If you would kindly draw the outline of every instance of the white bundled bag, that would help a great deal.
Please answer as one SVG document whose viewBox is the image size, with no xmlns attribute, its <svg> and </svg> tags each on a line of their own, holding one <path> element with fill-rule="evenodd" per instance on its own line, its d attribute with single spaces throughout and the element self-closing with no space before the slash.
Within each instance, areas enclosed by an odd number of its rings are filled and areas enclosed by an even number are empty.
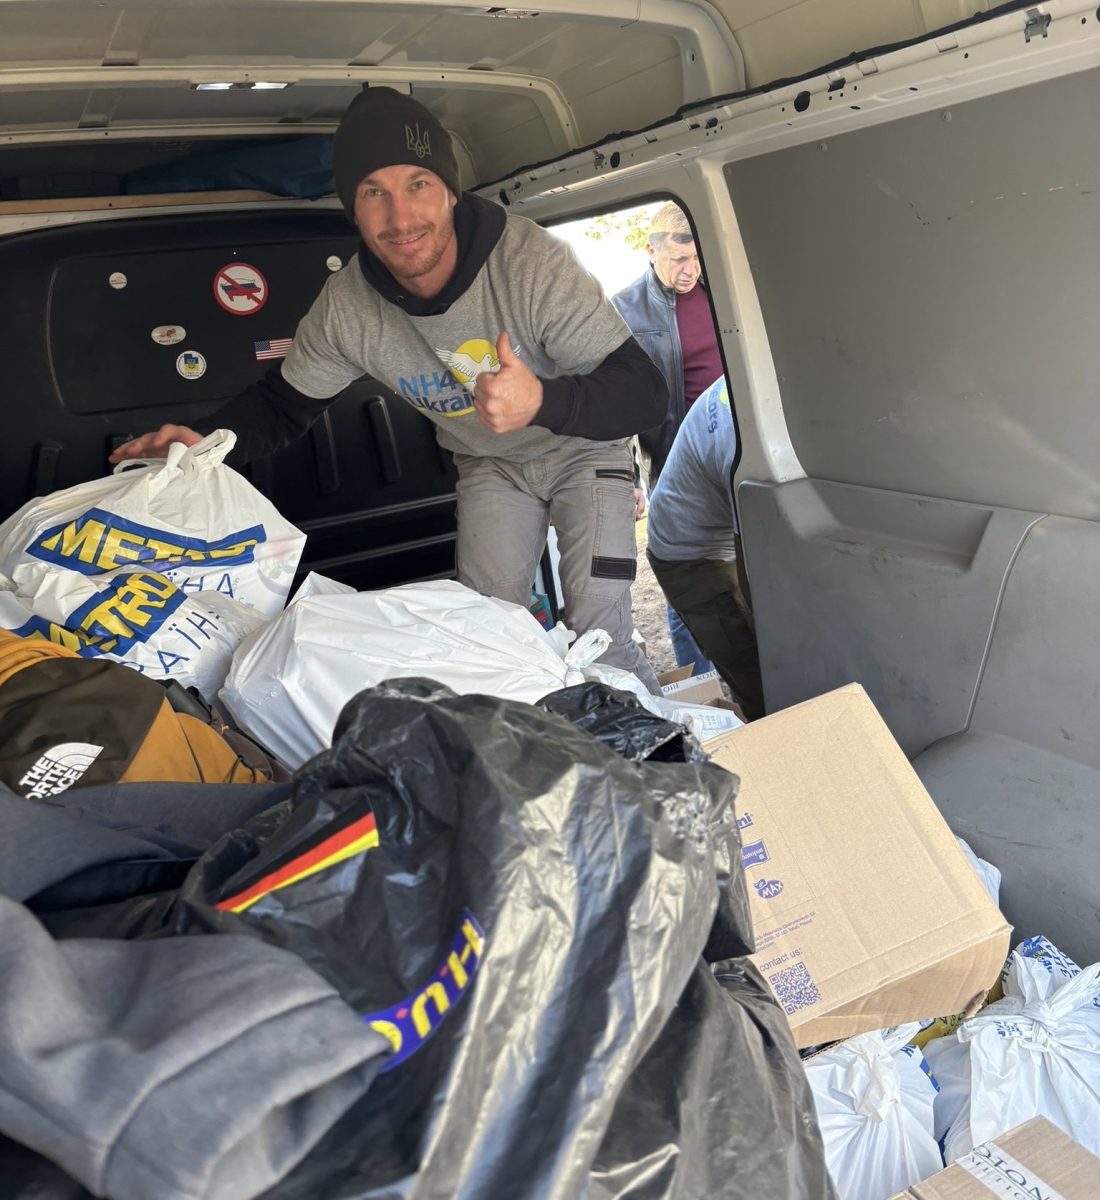
<svg viewBox="0 0 1100 1200">
<path fill-rule="evenodd" d="M 260 614 L 214 591 L 187 595 L 163 576 L 150 572 L 124 571 L 98 578 L 86 601 L 71 613 L 67 626 L 31 612 L 12 590 L 0 590 L 0 627 L 24 637 L 37 637 L 59 644 L 86 658 L 107 657 L 161 682 L 175 680 L 185 687 L 196 687 L 205 699 L 212 702 L 224 682 L 234 651 L 244 638 L 267 622 Z"/>
<path fill-rule="evenodd" d="M 935 1107 L 937 1137 L 942 1138 L 948 1163 L 1035 1116 L 1043 1116 L 1095 1154 L 1100 1152 L 1100 963 L 1083 970 L 1042 937 L 1025 940 L 1010 956 L 1002 978 L 1005 995 L 959 1026 L 954 1034 L 928 1044 L 925 1054 L 941 1088 Z"/>
<path fill-rule="evenodd" d="M 172 679 L 213 699 L 224 682 L 235 647 L 282 607 L 304 544 L 304 535 L 285 520 L 265 498 L 222 462 L 235 443 L 235 435 L 223 429 L 190 448 L 174 443 L 165 460 L 143 460 L 110 476 L 32 500 L 0 526 L 0 570 L 7 579 L 0 612 L 0 625 L 24 636 L 37 636 L 66 646 L 84 657 L 106 656 L 160 681 Z"/>
<path fill-rule="evenodd" d="M 116 572 L 138 570 L 160 574 L 186 594 L 215 593 L 271 617 L 283 609 L 305 542 L 305 535 L 282 517 L 274 506 L 241 476 L 222 462 L 237 440 L 231 431 L 218 430 L 191 448 L 173 443 L 166 458 L 122 464 L 112 475 L 29 501 L 0 527 L 0 571 L 12 580 L 17 594 L 37 615 L 66 626 L 73 611 Z"/>
<path fill-rule="evenodd" d="M 304 582 L 284 614 L 239 648 L 221 697 L 238 724 L 294 769 L 329 745 L 337 717 L 345 703 L 359 691 L 393 678 L 423 676 L 447 685 L 459 694 L 481 693 L 533 703 L 553 691 L 592 679 L 634 693 L 651 713 L 689 724 L 697 708 L 701 720 L 733 715 L 703 706 L 678 705 L 651 695 L 633 674 L 594 663 L 610 646 L 610 636 L 603 630 L 590 630 L 572 644 L 575 634 L 560 625 L 548 633 L 526 608 L 477 593 L 454 581 L 413 584 L 362 594 L 313 573 Z"/>
<path fill-rule="evenodd" d="M 885 1200 L 938 1172 L 944 1166 L 933 1131 L 933 1105 L 937 1087 L 925 1069 L 921 1052 L 909 1043 L 919 1027 L 916 1023 L 858 1035 L 807 1060 L 804 1065 L 814 1098 L 828 1168 L 840 1200 Z"/>
<path fill-rule="evenodd" d="M 481 693 L 533 703 L 550 692 L 584 680 L 574 664 L 600 656 L 611 640 L 600 630 L 585 635 L 563 660 L 554 640 L 526 608 L 479 594 L 454 581 L 419 583 L 366 593 L 335 591 L 331 582 L 318 577 L 308 581 L 283 615 L 244 643 L 237 652 L 221 697 L 236 721 L 286 764 L 295 768 L 328 746 L 337 717 L 346 702 L 363 689 L 394 678 L 420 676 L 445 684 L 459 694 Z"/>
</svg>

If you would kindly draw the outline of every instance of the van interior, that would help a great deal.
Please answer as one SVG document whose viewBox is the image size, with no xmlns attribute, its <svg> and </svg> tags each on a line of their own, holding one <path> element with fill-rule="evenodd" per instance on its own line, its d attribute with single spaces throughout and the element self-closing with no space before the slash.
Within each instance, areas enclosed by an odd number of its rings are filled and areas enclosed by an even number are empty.
<svg viewBox="0 0 1100 1200">
<path fill-rule="evenodd" d="M 465 187 L 545 225 L 674 196 L 689 213 L 704 257 L 741 443 L 734 479 L 769 712 L 857 680 L 868 692 L 954 830 L 1003 872 L 1002 908 L 1021 936 L 1044 933 L 1081 964 L 1100 958 L 1100 449 L 1096 349 L 1100 342 L 1100 15 L 1094 2 L 951 0 L 547 0 L 530 9 L 465 0 L 268 0 L 101 3 L 8 0 L 0 5 L 0 325 L 4 370 L 0 518 L 33 497 L 104 474 L 108 452 L 133 434 L 206 414 L 254 380 L 358 241 L 330 188 L 331 133 L 363 83 L 410 90 L 454 135 Z M 455 472 L 424 421 L 379 382 L 355 382 L 301 442 L 248 469 L 252 482 L 310 537 L 302 567 L 369 589 L 453 572 Z M 270 288 L 264 308 L 244 321 L 211 303 L 210 279 L 234 260 L 259 266 Z M 189 379 L 174 368 L 185 346 L 201 351 L 204 369 Z M 149 336 L 161 326 L 186 330 L 175 348 Z"/>
</svg>

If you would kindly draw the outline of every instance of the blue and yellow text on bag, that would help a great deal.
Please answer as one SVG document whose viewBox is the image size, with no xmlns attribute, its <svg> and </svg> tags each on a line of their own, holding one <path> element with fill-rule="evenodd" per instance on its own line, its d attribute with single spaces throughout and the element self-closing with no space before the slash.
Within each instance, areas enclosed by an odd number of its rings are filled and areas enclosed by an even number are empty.
<svg viewBox="0 0 1100 1200">
<path fill-rule="evenodd" d="M 44 531 L 27 548 L 28 554 L 41 560 L 91 576 L 136 564 L 230 566 L 254 561 L 256 546 L 266 540 L 264 525 L 256 525 L 214 540 L 185 536 L 132 521 L 94 506 L 78 517 Z"/>
<path fill-rule="evenodd" d="M 152 572 L 136 571 L 120 575 L 69 614 L 65 627 L 36 616 L 14 632 L 22 636 L 37 636 L 67 647 L 86 657 L 104 653 L 122 655 L 136 643 L 147 641 L 183 603 L 186 595 L 164 576 Z"/>
<path fill-rule="evenodd" d="M 437 1031 L 452 1008 L 468 989 L 479 967 L 484 947 L 484 934 L 472 913 L 464 909 L 448 955 L 427 984 L 417 992 L 385 1009 L 366 1015 L 363 1019 L 390 1042 L 393 1052 L 381 1070 L 386 1071 L 394 1068 L 418 1051 Z"/>
</svg>

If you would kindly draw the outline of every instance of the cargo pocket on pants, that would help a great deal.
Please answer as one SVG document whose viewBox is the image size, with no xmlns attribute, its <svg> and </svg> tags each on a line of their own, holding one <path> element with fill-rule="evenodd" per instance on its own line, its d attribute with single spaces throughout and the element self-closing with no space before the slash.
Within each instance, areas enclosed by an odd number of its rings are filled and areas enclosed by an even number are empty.
<svg viewBox="0 0 1100 1200">
<path fill-rule="evenodd" d="M 597 470 L 594 491 L 596 514 L 596 529 L 592 544 L 590 575 L 592 579 L 612 583 L 632 583 L 637 573 L 637 551 L 634 524 L 633 474 L 626 471 Z"/>
</svg>

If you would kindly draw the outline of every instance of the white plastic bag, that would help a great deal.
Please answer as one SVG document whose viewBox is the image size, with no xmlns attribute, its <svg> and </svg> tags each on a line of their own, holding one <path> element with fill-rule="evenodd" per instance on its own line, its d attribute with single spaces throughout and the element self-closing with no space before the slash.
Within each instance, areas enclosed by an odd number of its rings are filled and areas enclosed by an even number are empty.
<svg viewBox="0 0 1100 1200">
<path fill-rule="evenodd" d="M 594 663 L 611 643 L 609 633 L 592 629 L 578 638 L 561 624 L 547 633 L 526 608 L 479 594 L 453 581 L 414 584 L 362 594 L 321 576 L 310 575 L 283 615 L 239 648 L 221 698 L 238 723 L 290 767 L 297 767 L 328 746 L 341 707 L 359 691 L 395 677 L 423 676 L 445 684 L 460 694 L 481 693 L 533 703 L 553 691 L 592 679 L 634 693 L 651 713 L 692 726 L 696 720 L 733 715 L 704 706 L 678 705 L 651 695 L 632 673 Z"/>
<path fill-rule="evenodd" d="M 262 615 L 214 591 L 187 595 L 162 576 L 150 572 L 128 571 L 99 578 L 84 605 L 72 613 L 67 626 L 32 613 L 13 591 L 0 591 L 0 626 L 24 637 L 37 637 L 65 646 L 85 658 L 107 657 L 161 682 L 175 679 L 184 687 L 196 687 L 206 700 L 213 701 L 224 682 L 235 650 L 244 638 L 267 622 Z"/>
<path fill-rule="evenodd" d="M 283 608 L 305 541 L 305 535 L 284 519 L 269 501 L 223 461 L 237 440 L 232 432 L 220 429 L 191 448 L 173 443 L 165 460 L 143 460 L 117 468 L 113 475 L 31 500 L 0 526 L 0 571 L 11 579 L 18 595 L 39 617 L 69 626 L 71 613 L 100 588 L 103 578 L 138 569 L 163 575 L 185 594 L 215 593 L 272 617 Z"/>
<path fill-rule="evenodd" d="M 1010 955 L 1002 978 L 1005 995 L 959 1026 L 952 1035 L 930 1043 L 924 1051 L 941 1088 L 935 1107 L 937 1137 L 943 1139 L 947 1162 L 951 1163 L 975 1147 L 1036 1116 L 1042 1115 L 1096 1155 L 1100 1150 L 1100 963 L 1083 970 L 1043 938 L 1030 938 Z"/>
<path fill-rule="evenodd" d="M 813 1095 L 825 1148 L 826 1162 L 840 1200 L 885 1200 L 941 1170 L 943 1163 L 933 1131 L 933 1104 L 937 1088 L 925 1069 L 921 1052 L 909 1043 L 919 1027 L 915 1023 L 858 1035 L 807 1060 L 804 1064 Z"/>
<path fill-rule="evenodd" d="M 398 677 L 423 676 L 445 684 L 459 694 L 480 693 L 530 702 L 584 678 L 569 662 L 602 653 L 609 639 L 601 630 L 587 635 L 563 658 L 554 639 L 525 608 L 482 595 L 452 581 L 411 584 L 374 592 L 333 594 L 322 578 L 276 620 L 240 646 L 221 697 L 238 723 L 290 767 L 297 767 L 330 744 L 334 724 L 344 704 L 361 690 Z"/>
<path fill-rule="evenodd" d="M 601 663 L 592 662 L 582 668 L 585 680 L 596 681 L 633 694 L 648 711 L 667 720 L 684 726 L 702 742 L 740 727 L 743 723 L 729 710 L 707 705 L 679 702 L 654 695 L 637 676 L 620 668 Z"/>
<path fill-rule="evenodd" d="M 222 461 L 235 442 L 235 434 L 220 430 L 191 448 L 174 443 L 165 460 L 148 460 L 114 475 L 32 500 L 0 526 L 0 571 L 11 587 L 0 606 L 0 625 L 24 636 L 38 636 L 66 646 L 85 657 L 105 656 L 159 680 L 173 679 L 213 700 L 223 683 L 236 645 L 282 607 L 304 545 L 304 535 L 282 518 L 274 507 Z"/>
<path fill-rule="evenodd" d="M 304 579 L 295 592 L 289 603 L 319 595 L 341 595 L 354 594 L 357 590 L 353 587 L 311 571 Z"/>
</svg>

